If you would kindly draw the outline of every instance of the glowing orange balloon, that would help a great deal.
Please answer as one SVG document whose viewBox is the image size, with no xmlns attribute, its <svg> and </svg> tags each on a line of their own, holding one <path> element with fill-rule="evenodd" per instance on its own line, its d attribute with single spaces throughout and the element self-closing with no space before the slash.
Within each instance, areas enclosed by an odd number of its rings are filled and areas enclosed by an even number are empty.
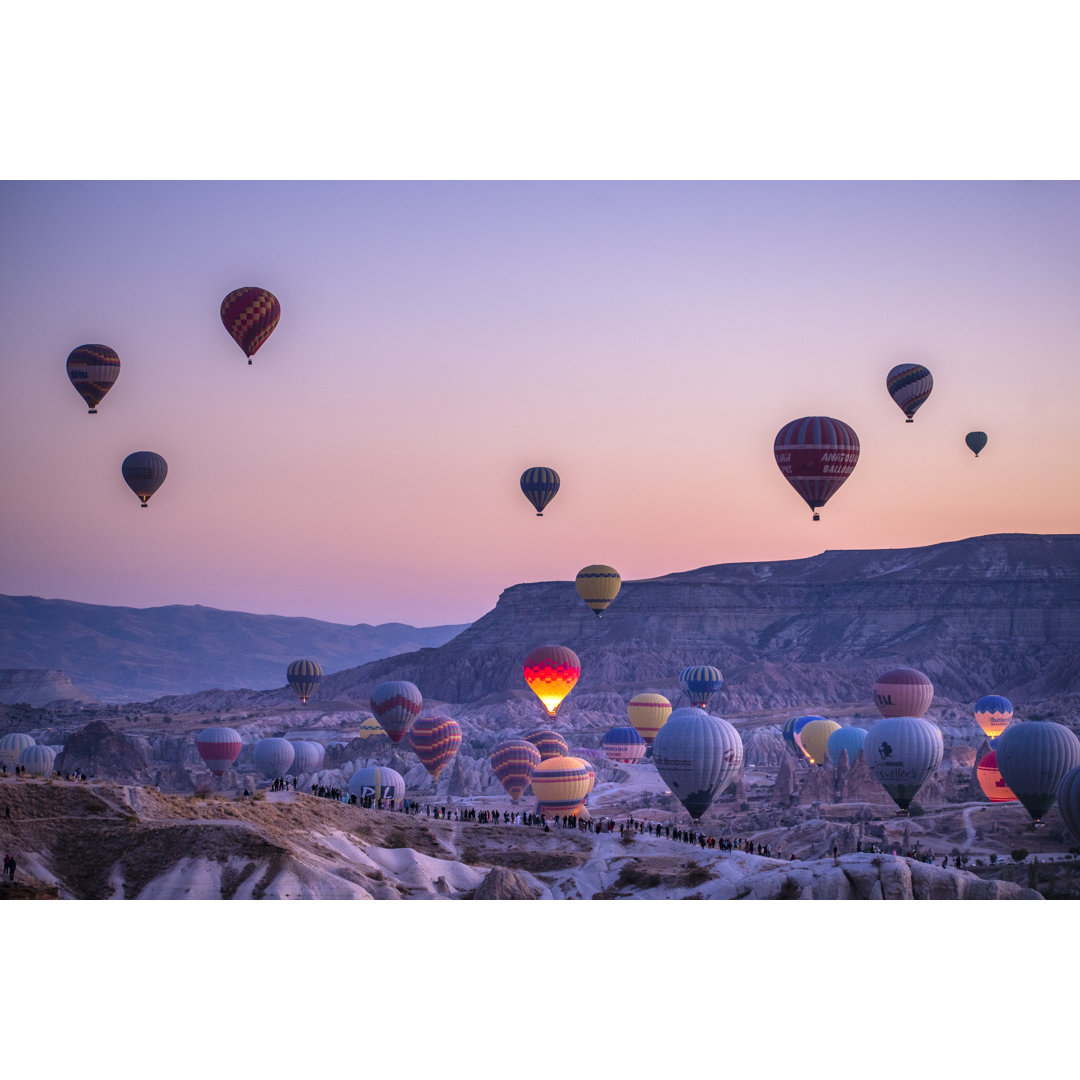
<svg viewBox="0 0 1080 1080">
<path fill-rule="evenodd" d="M 564 646 L 546 645 L 532 650 L 525 659 L 523 669 L 525 681 L 542 702 L 549 716 L 554 718 L 560 705 L 576 684 L 580 676 L 580 660 L 573 651 Z"/>
<path fill-rule="evenodd" d="M 979 786 L 990 802 L 1017 802 L 1017 797 L 1005 783 L 997 766 L 996 751 L 991 751 L 978 762 L 976 773 Z"/>
</svg>

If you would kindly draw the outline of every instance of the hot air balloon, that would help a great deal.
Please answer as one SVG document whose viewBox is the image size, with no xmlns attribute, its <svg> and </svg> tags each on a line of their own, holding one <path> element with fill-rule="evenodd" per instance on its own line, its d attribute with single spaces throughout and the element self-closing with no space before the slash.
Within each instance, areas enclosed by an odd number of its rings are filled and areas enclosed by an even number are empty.
<svg viewBox="0 0 1080 1080">
<path fill-rule="evenodd" d="M 264 738 L 255 744 L 253 755 L 255 768 L 265 776 L 271 779 L 283 777 L 287 774 L 294 761 L 295 753 L 292 743 L 283 738 Z"/>
<path fill-rule="evenodd" d="M 617 726 L 610 729 L 602 738 L 601 744 L 603 751 L 609 760 L 620 763 L 635 764 L 639 762 L 644 758 L 646 750 L 646 744 L 644 739 L 635 728 L 628 726 Z"/>
<path fill-rule="evenodd" d="M 713 666 L 705 665 L 685 667 L 680 673 L 679 682 L 681 687 L 695 706 L 706 709 L 710 699 L 723 685 L 723 677 L 719 669 Z"/>
<path fill-rule="evenodd" d="M 575 584 L 580 597 L 599 618 L 619 592 L 621 585 L 621 576 L 614 568 L 601 564 L 594 564 L 585 567 L 577 573 Z"/>
<path fill-rule="evenodd" d="M 807 723 L 801 730 L 798 737 L 803 751 L 813 765 L 824 766 L 829 737 L 841 727 L 836 721 L 821 718 L 817 718 Z"/>
<path fill-rule="evenodd" d="M 570 756 L 559 756 L 546 759 L 536 766 L 532 774 L 531 781 L 533 792 L 538 801 L 538 810 L 548 816 L 575 815 L 582 806 L 591 786 L 588 766 L 581 759 Z"/>
<path fill-rule="evenodd" d="M 672 712 L 672 705 L 666 697 L 658 693 L 644 691 L 631 698 L 627 706 L 628 716 L 631 724 L 643 738 L 647 746 L 651 746 L 657 734 Z"/>
<path fill-rule="evenodd" d="M 19 762 L 20 756 L 23 750 L 36 744 L 36 740 L 30 735 L 23 733 L 11 733 L 0 738 L 0 763 L 9 769 L 13 769 Z"/>
<path fill-rule="evenodd" d="M 514 739 L 499 743 L 492 751 L 490 759 L 494 774 L 516 805 L 525 789 L 529 786 L 534 769 L 542 762 L 541 753 L 533 742 L 522 739 Z"/>
<path fill-rule="evenodd" d="M 979 727 L 990 740 L 994 740 L 1006 729 L 1013 717 L 1013 706 L 1009 699 L 999 695 L 987 695 L 979 699 L 974 705 L 974 717 Z"/>
<path fill-rule="evenodd" d="M 1053 721 L 1029 721 L 1022 723 L 1012 723 L 995 741 L 994 746 L 998 767 L 1005 782 L 1038 826 L 1054 804 L 1058 789 L 1066 773 L 1080 764 L 1080 739 L 1068 728 Z"/>
<path fill-rule="evenodd" d="M 864 747 L 865 759 L 872 775 L 885 789 L 900 808 L 901 815 L 906 815 L 911 802 L 942 761 L 944 745 L 940 729 L 934 724 L 920 717 L 894 716 L 879 721 L 869 730 Z"/>
<path fill-rule="evenodd" d="M 369 702 L 372 712 L 393 743 L 397 744 L 413 724 L 419 715 L 423 705 L 422 695 L 416 685 L 407 681 L 389 681 L 380 684 L 372 691 Z"/>
<path fill-rule="evenodd" d="M 433 780 L 437 780 L 441 771 L 452 759 L 458 750 L 462 740 L 462 731 L 458 722 L 450 717 L 439 715 L 418 718 L 409 732 L 413 750 Z"/>
<path fill-rule="evenodd" d="M 525 470 L 522 475 L 520 481 L 521 490 L 537 511 L 537 516 L 543 516 L 543 510 L 559 490 L 560 480 L 558 473 L 553 469 L 545 467 L 534 467 Z"/>
<path fill-rule="evenodd" d="M 549 716 L 554 718 L 559 707 L 579 679 L 581 670 L 579 658 L 572 650 L 564 646 L 544 645 L 532 650 L 525 659 L 523 669 L 525 681 L 542 702 Z"/>
<path fill-rule="evenodd" d="M 738 732 L 727 720 L 712 716 L 696 706 L 675 709 L 653 742 L 653 761 L 661 777 L 694 819 L 698 821 L 714 800 L 736 776 L 743 762 L 743 744 Z"/>
<path fill-rule="evenodd" d="M 165 480 L 168 468 L 165 459 L 159 454 L 149 451 L 138 451 L 127 455 L 122 464 L 122 477 L 134 493 L 139 497 L 142 507 L 146 508 L 149 498 L 155 493 Z"/>
<path fill-rule="evenodd" d="M 297 776 L 309 775 L 320 768 L 325 756 L 325 748 L 319 743 L 308 740 L 290 740 L 294 755 L 291 767 L 292 773 Z"/>
<path fill-rule="evenodd" d="M 799 760 L 810 760 L 810 756 L 804 748 L 800 738 L 802 730 L 811 722 L 826 719 L 814 713 L 793 718 L 786 723 L 783 732 L 784 737 L 794 749 Z"/>
<path fill-rule="evenodd" d="M 841 727 L 829 735 L 826 747 L 827 757 L 835 764 L 839 762 L 841 752 L 847 751 L 849 764 L 854 762 L 857 753 L 864 748 L 867 734 L 865 729 L 854 727 Z"/>
<path fill-rule="evenodd" d="M 568 745 L 560 734 L 548 729 L 543 729 L 524 736 L 525 740 L 535 745 L 541 755 L 542 760 L 558 756 L 569 756 L 569 750 Z"/>
<path fill-rule="evenodd" d="M 859 458 L 860 445 L 857 435 L 849 425 L 827 416 L 808 416 L 790 422 L 777 433 L 774 442 L 774 457 L 783 475 L 813 511 L 813 521 L 819 521 L 818 508 L 824 506 L 852 472 Z"/>
<path fill-rule="evenodd" d="M 925 365 L 906 363 L 893 367 L 889 372 L 886 379 L 887 390 L 897 405 L 906 415 L 908 423 L 912 423 L 915 413 L 927 399 L 933 388 L 933 377 Z"/>
<path fill-rule="evenodd" d="M 976 772 L 977 780 L 982 791 L 991 802 L 1014 802 L 1018 801 L 1014 793 L 1008 788 L 997 766 L 996 751 L 990 751 L 978 762 Z"/>
<path fill-rule="evenodd" d="M 369 796 L 375 804 L 380 799 L 399 801 L 405 798 L 405 783 L 403 778 L 396 770 L 383 766 L 372 766 L 356 770 L 351 776 L 348 786 L 349 795 L 356 795 L 361 802 Z"/>
<path fill-rule="evenodd" d="M 52 773 L 56 755 L 55 751 L 49 746 L 38 744 L 34 744 L 23 749 L 19 755 L 18 764 L 28 775 L 48 776 Z"/>
<path fill-rule="evenodd" d="M 1080 843 L 1080 766 L 1072 769 L 1063 777 L 1058 789 L 1057 801 L 1066 826 L 1076 840 Z"/>
<path fill-rule="evenodd" d="M 242 747 L 241 736 L 233 729 L 225 727 L 211 727 L 204 730 L 196 739 L 197 752 L 213 775 L 220 777 L 230 768 L 239 754 Z"/>
<path fill-rule="evenodd" d="M 316 661 L 302 659 L 291 662 L 287 669 L 287 681 L 301 699 L 304 704 L 319 685 L 322 675 L 321 667 Z"/>
<path fill-rule="evenodd" d="M 933 685 L 926 675 L 912 668 L 900 668 L 885 673 L 878 677 L 873 689 L 875 704 L 883 717 L 920 717 L 924 715 L 933 700 L 934 692 Z"/>
<path fill-rule="evenodd" d="M 253 356 L 265 342 L 276 327 L 281 315 L 280 303 L 272 293 L 262 288 L 250 286 L 236 289 L 227 295 L 221 303 L 220 313 L 222 322 L 229 334 L 240 347 L 251 365 Z"/>
<path fill-rule="evenodd" d="M 98 405 L 118 378 L 121 365 L 117 353 L 110 347 L 98 344 L 86 344 L 76 348 L 69 355 L 66 362 L 66 370 L 71 383 L 89 407 L 88 414 L 96 414 Z"/>
<path fill-rule="evenodd" d="M 386 734 L 374 716 L 366 718 L 361 724 L 356 737 L 363 739 L 369 738 L 373 736 L 380 736 Z"/>
<path fill-rule="evenodd" d="M 967 446 L 973 453 L 977 459 L 980 452 L 984 449 L 988 442 L 988 438 L 985 432 L 979 431 L 971 431 L 965 437 L 965 442 Z"/>
</svg>

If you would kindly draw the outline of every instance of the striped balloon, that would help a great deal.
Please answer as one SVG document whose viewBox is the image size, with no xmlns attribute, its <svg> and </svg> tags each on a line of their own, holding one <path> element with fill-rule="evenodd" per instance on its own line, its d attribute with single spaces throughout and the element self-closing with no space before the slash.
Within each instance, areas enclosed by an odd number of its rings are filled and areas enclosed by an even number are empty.
<svg viewBox="0 0 1080 1080">
<path fill-rule="evenodd" d="M 801 730 L 798 735 L 799 742 L 804 752 L 812 765 L 824 766 L 828 741 L 831 735 L 840 729 L 840 724 L 835 721 L 819 717 L 807 723 Z"/>
<path fill-rule="evenodd" d="M 403 800 L 405 796 L 405 783 L 403 778 L 396 770 L 383 766 L 372 766 L 357 770 L 352 774 L 348 786 L 349 794 L 354 795 L 361 800 L 369 796 L 375 800 L 382 799 Z"/>
<path fill-rule="evenodd" d="M 39 744 L 26 747 L 21 751 L 18 762 L 19 766 L 29 775 L 49 776 L 52 772 L 56 756 L 55 752 L 51 747 Z"/>
<path fill-rule="evenodd" d="M 570 755 L 568 745 L 560 734 L 550 729 L 543 729 L 524 736 L 524 739 L 536 746 L 543 760 L 553 757 Z"/>
<path fill-rule="evenodd" d="M 272 779 L 283 777 L 287 774 L 293 762 L 295 754 L 293 745 L 287 740 L 283 738 L 266 738 L 261 740 L 254 746 L 253 757 L 255 768 L 265 776 Z"/>
<path fill-rule="evenodd" d="M 1057 801 L 1066 826 L 1076 840 L 1080 843 L 1080 765 L 1065 774 L 1058 788 Z"/>
<path fill-rule="evenodd" d="M 542 761 L 534 770 L 531 780 L 533 791 L 538 801 L 538 810 L 549 816 L 575 815 L 582 805 L 591 787 L 588 765 L 579 758 L 568 756 L 558 756 Z"/>
<path fill-rule="evenodd" d="M 525 658 L 523 669 L 525 681 L 541 701 L 550 717 L 554 718 L 560 705 L 579 680 L 581 671 L 580 661 L 575 652 L 565 646 L 545 645 L 533 649 Z"/>
<path fill-rule="evenodd" d="M 601 564 L 592 564 L 579 571 L 576 577 L 575 585 L 580 597 L 599 618 L 609 605 L 614 600 L 621 588 L 621 577 L 617 570 L 609 566 Z"/>
<path fill-rule="evenodd" d="M 291 767 L 292 774 L 298 776 L 309 775 L 321 767 L 325 756 L 325 748 L 319 743 L 308 740 L 292 740 L 291 745 L 293 749 L 294 755 Z"/>
<path fill-rule="evenodd" d="M 738 732 L 726 719 L 712 716 L 696 706 L 674 710 L 653 744 L 653 761 L 659 774 L 694 820 L 699 820 L 712 803 L 736 777 L 743 763 L 743 744 Z"/>
<path fill-rule="evenodd" d="M 515 739 L 499 743 L 493 750 L 490 756 L 490 760 L 494 774 L 510 796 L 515 805 L 530 783 L 533 772 L 542 761 L 540 752 L 534 743 L 523 739 Z"/>
<path fill-rule="evenodd" d="M 1049 721 L 1029 721 L 1022 723 L 1012 723 L 995 741 L 996 760 L 1003 779 L 1036 823 L 1040 823 L 1055 803 L 1058 789 L 1066 773 L 1080 764 L 1080 739 L 1068 728 L 1061 724 Z"/>
<path fill-rule="evenodd" d="M 991 802 L 1014 802 L 1018 801 L 1014 793 L 1008 788 L 997 766 L 996 751 L 990 751 L 977 763 L 976 778 L 982 791 Z"/>
<path fill-rule="evenodd" d="M 216 776 L 220 777 L 233 765 L 242 748 L 242 741 L 239 733 L 233 729 L 225 727 L 211 727 L 204 730 L 196 739 L 196 749 L 209 770 Z"/>
<path fill-rule="evenodd" d="M 168 467 L 164 458 L 155 452 L 147 451 L 138 451 L 127 455 L 122 464 L 122 476 L 133 492 L 139 497 L 142 507 L 146 508 L 149 499 L 160 487 L 166 478 Z"/>
<path fill-rule="evenodd" d="M 462 730 L 457 721 L 449 717 L 439 715 L 418 718 L 410 731 L 410 738 L 413 749 L 419 759 L 433 779 L 437 780 L 441 771 L 453 758 L 458 751 L 462 740 Z"/>
<path fill-rule="evenodd" d="M 933 376 L 924 365 L 907 363 L 895 366 L 889 372 L 886 378 L 887 390 L 899 408 L 904 412 L 908 423 L 912 423 L 915 413 L 927 399 L 933 388 Z"/>
<path fill-rule="evenodd" d="M 839 761 L 840 755 L 843 751 L 847 751 L 849 764 L 854 763 L 857 753 L 864 748 L 867 734 L 866 730 L 855 727 L 841 727 L 829 735 L 826 747 L 827 756 L 835 766 Z"/>
<path fill-rule="evenodd" d="M 818 508 L 824 506 L 852 472 L 859 458 L 860 446 L 856 433 L 849 425 L 828 416 L 809 416 L 792 421 L 779 430 L 774 441 L 774 456 L 781 473 L 814 512 L 812 520 L 819 520 Z"/>
<path fill-rule="evenodd" d="M 902 814 L 906 814 L 913 799 L 941 763 L 944 748 L 941 731 L 936 725 L 920 717 L 897 716 L 881 720 L 869 730 L 864 748 L 865 759 L 871 773 L 899 806 Z"/>
<path fill-rule="evenodd" d="M 251 365 L 253 356 L 265 342 L 278 323 L 281 313 L 280 303 L 272 293 L 259 287 L 241 287 L 228 294 L 221 303 L 220 314 L 222 322 L 229 334 L 240 347 Z"/>
<path fill-rule="evenodd" d="M 934 688 L 929 678 L 921 672 L 911 668 L 901 668 L 884 673 L 878 677 L 873 689 L 875 704 L 883 717 L 922 717 L 930 707 L 934 694 Z"/>
<path fill-rule="evenodd" d="M 98 344 L 86 344 L 78 347 L 69 354 L 66 363 L 66 370 L 71 383 L 89 407 L 88 414 L 96 414 L 98 405 L 118 378 L 121 365 L 117 353 L 110 347 Z"/>
<path fill-rule="evenodd" d="M 645 757 L 646 745 L 644 738 L 632 726 L 616 726 L 611 729 L 603 736 L 601 744 L 603 751 L 609 760 L 620 763 L 635 764 L 639 762 Z"/>
<path fill-rule="evenodd" d="M 974 717 L 979 727 L 990 740 L 994 740 L 1006 729 L 1013 717 L 1013 706 L 1010 700 L 1000 695 L 987 695 L 979 699 L 974 705 Z"/>
<path fill-rule="evenodd" d="M 785 736 L 797 752 L 798 760 L 810 760 L 810 756 L 801 742 L 801 731 L 812 722 L 826 719 L 815 714 L 809 714 L 794 718 L 785 725 L 784 732 Z"/>
<path fill-rule="evenodd" d="M 423 701 L 419 688 L 413 683 L 406 681 L 389 681 L 376 686 L 370 695 L 369 703 L 373 714 L 393 743 L 397 744 L 411 727 L 421 712 Z"/>
<path fill-rule="evenodd" d="M 319 685 L 322 675 L 321 667 L 316 661 L 302 659 L 291 662 L 287 669 L 287 681 L 301 699 L 304 704 Z"/>
<path fill-rule="evenodd" d="M 636 695 L 630 699 L 627 708 L 630 723 L 642 736 L 647 746 L 651 746 L 658 732 L 664 725 L 672 711 L 671 701 L 659 693 L 645 692 Z"/>
<path fill-rule="evenodd" d="M 0 763 L 10 769 L 17 765 L 22 751 L 28 747 L 35 745 L 36 741 L 32 736 L 24 733 L 11 733 L 0 738 Z"/>
<path fill-rule="evenodd" d="M 685 667 L 680 674 L 679 681 L 680 685 L 689 698 L 691 703 L 703 709 L 707 708 L 710 698 L 723 686 L 723 677 L 719 669 L 713 666 L 703 665 Z"/>
<path fill-rule="evenodd" d="M 537 516 L 543 516 L 543 510 L 559 490 L 560 480 L 558 473 L 553 469 L 545 467 L 532 467 L 524 471 L 520 479 L 520 488 L 537 512 Z"/>
</svg>

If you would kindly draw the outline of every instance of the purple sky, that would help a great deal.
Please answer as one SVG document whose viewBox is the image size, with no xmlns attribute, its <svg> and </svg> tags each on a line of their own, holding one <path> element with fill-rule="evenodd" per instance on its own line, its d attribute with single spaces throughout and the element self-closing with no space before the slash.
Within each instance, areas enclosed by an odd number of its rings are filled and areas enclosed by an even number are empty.
<svg viewBox="0 0 1080 1080">
<path fill-rule="evenodd" d="M 0 353 L 6 387 L 0 592 L 137 606 L 183 603 L 356 622 L 460 623 L 480 617 L 512 583 L 574 576 L 588 562 L 611 563 L 629 580 L 727 561 L 805 557 L 829 548 L 901 547 L 999 531 L 1080 532 L 1074 413 L 1080 394 L 1080 186 L 1071 182 L 777 182 L 357 182 L 10 182 L 0 185 Z M 817 522 L 774 465 L 771 441 L 786 421 L 818 412 L 847 421 L 861 437 L 861 462 Z M 281 324 L 249 366 L 218 320 L 221 297 L 247 283 L 271 288 L 283 305 Z M 93 418 L 68 382 L 63 365 L 72 347 L 93 341 L 117 349 L 123 372 Z M 936 389 L 910 426 L 883 388 L 887 370 L 909 357 L 931 367 Z M 120 461 L 134 449 L 158 450 L 169 462 L 169 477 L 144 512 L 120 478 Z M 540 520 L 518 490 L 518 475 L 531 464 L 556 467 L 564 486 Z M 991 441 L 977 461 L 962 443 L 968 430 L 985 429 Z"/>
</svg>

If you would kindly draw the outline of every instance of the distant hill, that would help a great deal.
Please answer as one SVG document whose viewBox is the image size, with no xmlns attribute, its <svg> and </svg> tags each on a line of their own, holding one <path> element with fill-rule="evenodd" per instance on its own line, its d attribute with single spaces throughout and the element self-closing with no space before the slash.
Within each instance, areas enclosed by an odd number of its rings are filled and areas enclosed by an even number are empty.
<svg viewBox="0 0 1080 1080">
<path fill-rule="evenodd" d="M 434 701 L 490 704 L 532 697 L 522 680 L 522 659 L 535 645 L 569 645 L 582 660 L 582 678 L 564 708 L 568 722 L 576 702 L 592 692 L 613 691 L 623 695 L 654 688 L 683 705 L 677 674 L 688 664 L 716 664 L 726 680 L 714 703 L 719 713 L 865 702 L 873 717 L 872 686 L 877 674 L 894 666 L 914 666 L 929 674 L 940 697 L 967 703 L 986 693 L 1002 693 L 1021 701 L 1080 693 L 1080 535 L 1001 534 L 908 549 L 832 551 L 801 560 L 720 565 L 627 583 L 599 621 L 582 603 L 572 581 L 519 584 L 504 590 L 495 608 L 443 646 L 384 659 L 330 676 L 318 690 L 318 698 L 366 702 L 370 688 L 384 679 L 409 679 Z"/>
<path fill-rule="evenodd" d="M 176 605 L 143 609 L 105 606 L 34 597 L 0 596 L 0 669 L 47 669 L 56 677 L 61 673 L 80 690 L 76 696 L 91 695 L 105 702 L 124 703 L 209 689 L 269 689 L 286 685 L 285 668 L 293 659 L 310 658 L 319 662 L 325 674 L 395 654 L 441 645 L 464 629 L 465 625 L 420 628 L 398 623 L 348 626 L 311 619 L 241 613 L 194 605 Z"/>
<path fill-rule="evenodd" d="M 36 669 L 0 669 L 0 704 L 23 704 L 40 707 L 60 702 L 94 703 L 95 699 L 89 694 L 74 685 L 64 671 Z"/>
</svg>

